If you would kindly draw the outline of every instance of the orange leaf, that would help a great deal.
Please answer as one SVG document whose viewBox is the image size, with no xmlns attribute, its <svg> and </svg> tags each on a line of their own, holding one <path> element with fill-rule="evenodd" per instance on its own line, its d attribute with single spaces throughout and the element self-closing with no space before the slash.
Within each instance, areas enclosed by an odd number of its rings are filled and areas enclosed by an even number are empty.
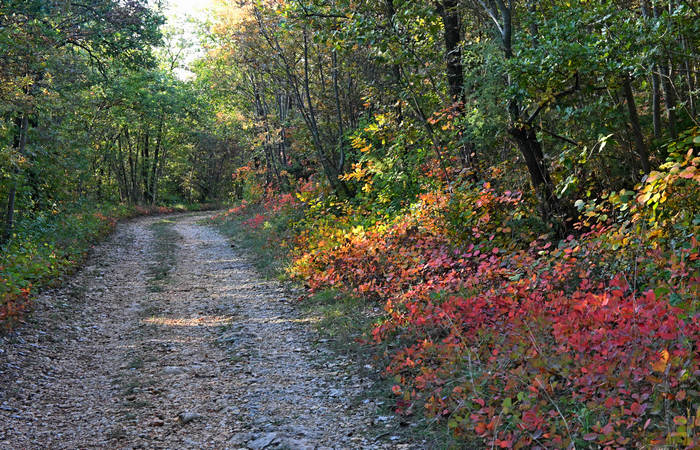
<svg viewBox="0 0 700 450">
<path fill-rule="evenodd" d="M 687 166 L 684 171 L 679 174 L 679 177 L 687 179 L 693 178 L 695 174 L 695 167 L 691 166 Z"/>
<path fill-rule="evenodd" d="M 651 363 L 651 367 L 653 371 L 660 372 L 665 372 L 668 362 L 670 356 L 669 351 L 665 349 L 660 352 L 659 357 L 657 361 Z"/>
</svg>

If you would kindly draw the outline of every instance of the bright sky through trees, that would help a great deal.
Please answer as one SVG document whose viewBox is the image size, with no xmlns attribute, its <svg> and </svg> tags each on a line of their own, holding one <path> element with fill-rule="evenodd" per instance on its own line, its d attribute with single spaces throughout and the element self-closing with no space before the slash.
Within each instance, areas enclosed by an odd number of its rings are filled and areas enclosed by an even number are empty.
<svg viewBox="0 0 700 450">
<path fill-rule="evenodd" d="M 206 14 L 206 10 L 212 6 L 212 0 L 171 0 L 167 3 L 168 17 L 183 19 L 186 16 L 192 16 L 198 19 L 204 18 Z"/>
<path fill-rule="evenodd" d="M 184 40 L 190 45 L 185 51 L 185 55 L 183 59 L 184 67 L 196 59 L 201 49 L 197 35 L 197 23 L 205 21 L 208 13 L 207 11 L 213 7 L 213 0 L 169 0 L 164 5 L 165 13 L 169 26 L 174 30 L 176 34 L 181 34 Z M 179 79 L 188 79 L 194 74 L 185 68 L 178 68 L 174 70 Z M 169 43 L 172 44 L 178 40 Z"/>
</svg>

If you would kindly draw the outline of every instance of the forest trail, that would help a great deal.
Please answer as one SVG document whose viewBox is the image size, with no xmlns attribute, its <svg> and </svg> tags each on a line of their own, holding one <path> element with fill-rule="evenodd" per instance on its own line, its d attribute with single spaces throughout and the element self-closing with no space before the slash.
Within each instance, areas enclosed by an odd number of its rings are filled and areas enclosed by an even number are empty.
<svg viewBox="0 0 700 450">
<path fill-rule="evenodd" d="M 0 448 L 402 448 L 401 444 L 385 435 L 383 444 L 370 438 L 367 432 L 376 408 L 372 401 L 361 401 L 371 382 L 357 374 L 351 361 L 326 349 L 294 307 L 281 284 L 262 280 L 242 254 L 232 248 L 226 238 L 210 227 L 198 224 L 205 214 L 142 218 L 119 224 L 113 236 L 94 250 L 85 267 L 62 288 L 41 295 L 29 323 L 0 341 Z"/>
</svg>

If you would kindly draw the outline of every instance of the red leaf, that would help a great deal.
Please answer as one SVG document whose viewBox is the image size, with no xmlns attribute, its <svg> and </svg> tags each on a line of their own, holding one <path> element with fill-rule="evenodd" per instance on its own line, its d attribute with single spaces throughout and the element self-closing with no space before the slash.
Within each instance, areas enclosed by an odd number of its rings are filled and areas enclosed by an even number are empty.
<svg viewBox="0 0 700 450">
<path fill-rule="evenodd" d="M 639 416 L 643 414 L 646 408 L 645 406 L 640 404 L 636 402 L 634 402 L 630 407 L 631 412 L 636 415 Z"/>
<path fill-rule="evenodd" d="M 587 441 L 593 441 L 597 440 L 598 436 L 598 434 L 596 433 L 588 433 L 583 436 L 583 439 Z"/>
<path fill-rule="evenodd" d="M 605 402 L 605 407 L 609 409 L 613 408 L 617 403 L 617 399 L 615 399 L 611 397 L 609 397 Z"/>
</svg>

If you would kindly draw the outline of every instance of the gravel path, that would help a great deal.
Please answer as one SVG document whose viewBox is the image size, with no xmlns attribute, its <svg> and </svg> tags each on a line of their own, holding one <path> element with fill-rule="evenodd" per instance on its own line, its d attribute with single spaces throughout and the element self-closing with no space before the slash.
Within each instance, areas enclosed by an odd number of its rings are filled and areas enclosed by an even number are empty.
<svg viewBox="0 0 700 450">
<path fill-rule="evenodd" d="M 316 344 L 318 339 L 279 283 L 261 280 L 247 261 L 217 231 L 197 223 L 204 215 L 187 215 L 143 218 L 120 224 L 111 239 L 96 248 L 85 267 L 61 289 L 48 292 L 39 298 L 29 324 L 0 339 L 0 448 L 408 448 L 394 435 L 372 440 L 368 431 L 377 418 L 372 400 L 360 401 L 371 382 L 357 374 L 353 363 Z"/>
</svg>

